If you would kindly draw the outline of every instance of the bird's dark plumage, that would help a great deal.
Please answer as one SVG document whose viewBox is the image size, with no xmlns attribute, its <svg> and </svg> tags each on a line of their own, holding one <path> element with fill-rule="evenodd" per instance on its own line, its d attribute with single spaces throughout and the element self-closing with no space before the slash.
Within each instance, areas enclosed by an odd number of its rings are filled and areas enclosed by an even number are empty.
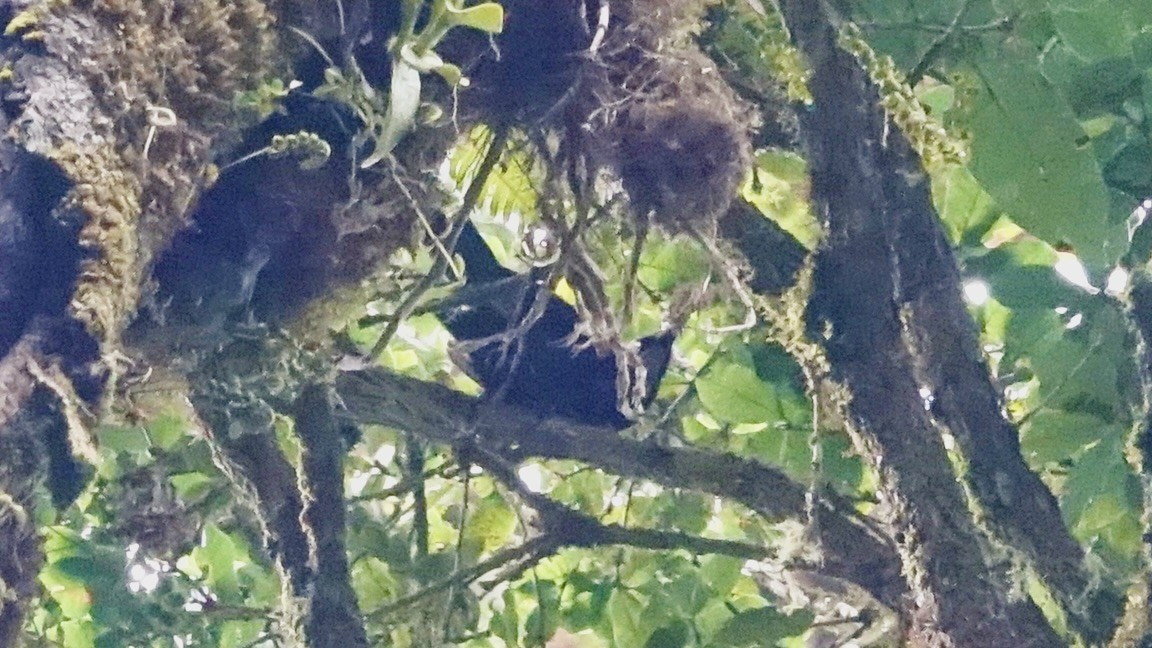
<svg viewBox="0 0 1152 648">
<path fill-rule="evenodd" d="M 573 307 L 554 295 L 549 295 L 543 313 L 520 338 L 506 345 L 499 339 L 469 352 L 469 370 L 486 391 L 502 401 L 546 416 L 557 416 L 587 424 L 622 429 L 632 423 L 619 409 L 617 391 L 618 363 L 615 355 L 601 355 L 591 348 L 576 349 L 569 345 L 579 319 Z M 467 222 L 454 249 L 465 261 L 466 283 L 438 312 L 439 318 L 458 341 L 467 342 L 492 337 L 516 327 L 527 313 L 542 281 L 533 272 L 522 276 L 500 265 L 474 226 Z M 641 339 L 639 354 L 646 368 L 644 406 L 650 403 L 668 364 L 675 333 L 670 331 Z"/>
</svg>

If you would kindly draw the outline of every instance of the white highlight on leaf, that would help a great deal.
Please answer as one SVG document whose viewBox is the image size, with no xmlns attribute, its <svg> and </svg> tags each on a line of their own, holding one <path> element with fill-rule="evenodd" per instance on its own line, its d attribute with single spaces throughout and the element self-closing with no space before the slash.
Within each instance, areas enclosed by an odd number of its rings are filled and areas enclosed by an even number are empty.
<svg viewBox="0 0 1152 648">
<path fill-rule="evenodd" d="M 990 286 L 985 282 L 977 279 L 964 281 L 963 286 L 964 299 L 971 305 L 979 307 L 984 305 L 991 296 Z"/>
<path fill-rule="evenodd" d="M 526 487 L 533 492 L 538 493 L 545 493 L 544 474 L 541 466 L 534 464 L 526 464 L 518 469 L 518 476 Z"/>
<path fill-rule="evenodd" d="M 1130 276 L 1128 271 L 1124 268 L 1120 267 L 1115 267 L 1108 277 L 1105 288 L 1105 293 L 1111 296 L 1117 296 L 1124 293 L 1128 287 Z"/>
<path fill-rule="evenodd" d="M 1057 251 L 1057 260 L 1052 268 L 1063 278 L 1074 285 L 1083 289 L 1092 294 L 1096 294 L 1100 291 L 1091 284 L 1085 268 L 1077 256 L 1071 252 Z"/>
<path fill-rule="evenodd" d="M 1144 223 L 1150 213 L 1152 213 L 1152 198 L 1146 198 L 1141 204 L 1136 207 L 1128 218 L 1127 225 L 1128 240 L 1131 242 L 1137 229 Z"/>
</svg>

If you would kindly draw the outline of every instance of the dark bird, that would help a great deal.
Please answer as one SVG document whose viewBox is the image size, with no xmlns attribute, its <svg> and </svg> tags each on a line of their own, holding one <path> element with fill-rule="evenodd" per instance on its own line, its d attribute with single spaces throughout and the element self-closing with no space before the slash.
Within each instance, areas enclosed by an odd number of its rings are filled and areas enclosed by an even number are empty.
<svg viewBox="0 0 1152 648">
<path fill-rule="evenodd" d="M 169 302 L 169 315 L 176 323 L 187 324 L 214 330 L 221 329 L 227 320 L 243 313 L 250 303 L 259 274 L 271 258 L 271 247 L 261 240 L 245 251 L 241 258 L 231 258 L 216 250 L 190 246 L 179 250 L 180 254 L 169 254 L 156 271 L 161 280 L 162 294 Z"/>
<path fill-rule="evenodd" d="M 472 223 L 466 223 L 454 251 L 465 260 L 466 284 L 437 309 L 437 315 L 458 342 L 488 340 L 483 346 L 469 350 L 467 370 L 493 398 L 547 417 L 561 417 L 589 425 L 623 429 L 633 422 L 620 411 L 617 384 L 620 368 L 616 354 L 600 354 L 594 349 L 571 346 L 579 319 L 573 307 L 555 295 L 549 295 L 541 315 L 519 338 L 506 339 L 500 335 L 518 326 L 524 319 L 543 281 L 538 270 L 521 276 L 501 265 Z M 643 407 L 649 406 L 668 365 L 675 331 L 667 331 L 639 340 L 639 356 L 645 367 Z"/>
</svg>

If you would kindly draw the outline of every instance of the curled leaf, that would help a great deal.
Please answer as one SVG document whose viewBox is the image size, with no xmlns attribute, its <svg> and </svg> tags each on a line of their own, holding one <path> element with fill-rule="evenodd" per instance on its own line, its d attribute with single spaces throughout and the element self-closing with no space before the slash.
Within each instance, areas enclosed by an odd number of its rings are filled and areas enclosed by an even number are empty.
<svg viewBox="0 0 1152 648">
<path fill-rule="evenodd" d="M 452 26 L 464 26 L 469 27 L 493 34 L 500 33 L 503 27 L 503 9 L 498 3 L 488 2 L 476 6 L 459 9 L 448 6 L 445 18 L 447 23 Z"/>
</svg>

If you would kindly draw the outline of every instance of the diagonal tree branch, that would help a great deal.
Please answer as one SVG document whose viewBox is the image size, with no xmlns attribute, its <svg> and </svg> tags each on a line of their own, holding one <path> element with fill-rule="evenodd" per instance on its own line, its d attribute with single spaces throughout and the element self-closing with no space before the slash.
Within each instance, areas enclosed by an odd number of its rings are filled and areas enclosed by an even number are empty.
<svg viewBox="0 0 1152 648">
<path fill-rule="evenodd" d="M 649 480 L 660 484 L 710 493 L 742 504 L 771 519 L 800 518 L 805 514 L 805 489 L 770 467 L 732 455 L 688 448 L 672 448 L 624 438 L 611 430 L 580 425 L 561 420 L 541 420 L 524 411 L 462 394 L 444 386 L 393 374 L 379 368 L 340 374 L 336 383 L 337 391 L 351 415 L 360 423 L 381 424 L 407 430 L 436 442 L 456 446 L 467 440 L 513 464 L 529 457 L 577 460 L 625 477 Z M 825 563 L 817 568 L 824 574 L 857 583 L 883 604 L 897 608 L 904 594 L 897 556 L 885 538 L 856 514 L 848 502 L 826 499 L 821 501 L 820 540 Z"/>
<path fill-rule="evenodd" d="M 800 115 L 801 135 L 808 153 L 814 206 L 826 221 L 829 236 L 815 260 L 814 289 L 807 316 L 809 338 L 823 341 L 833 379 L 847 387 L 846 419 L 856 441 L 881 475 L 881 493 L 912 594 L 907 605 L 910 644 L 920 646 L 1047 646 L 1062 643 L 1032 601 L 1020 599 L 1001 559 L 971 517 L 963 489 L 955 479 L 941 435 L 943 428 L 973 423 L 962 418 L 953 421 L 926 409 L 924 389 L 944 392 L 951 386 L 941 380 L 924 383 L 925 368 L 944 360 L 937 345 L 925 345 L 908 319 L 934 312 L 918 304 L 950 290 L 960 295 L 959 281 L 914 291 L 925 262 L 954 265 L 935 220 L 924 169 L 899 129 L 886 118 L 875 86 L 856 59 L 838 46 L 838 34 L 826 6 L 818 0 L 784 0 L 779 4 L 794 42 L 809 60 L 814 105 Z M 961 317 L 951 330 L 970 325 L 965 315 L 940 308 L 936 314 Z M 949 365 L 939 379 L 960 380 L 960 365 Z M 916 258 L 915 247 L 932 247 L 935 258 Z M 924 326 L 923 337 L 940 340 L 941 331 Z M 944 393 L 958 418 L 960 404 Z M 1004 460 L 1022 465 L 1018 451 Z"/>
</svg>

